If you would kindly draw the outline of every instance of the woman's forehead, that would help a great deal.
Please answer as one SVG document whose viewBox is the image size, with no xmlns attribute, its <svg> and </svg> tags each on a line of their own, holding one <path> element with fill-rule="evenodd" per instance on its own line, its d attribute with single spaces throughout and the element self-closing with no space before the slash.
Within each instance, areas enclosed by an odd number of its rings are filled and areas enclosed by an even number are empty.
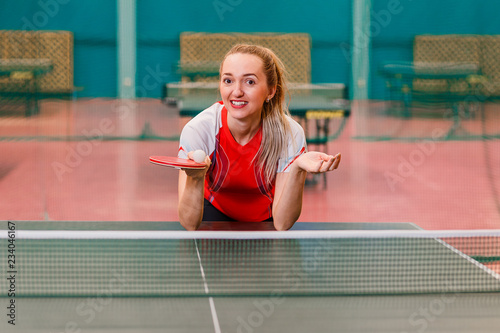
<svg viewBox="0 0 500 333">
<path fill-rule="evenodd" d="M 238 53 L 227 56 L 222 65 L 222 69 L 221 74 L 234 74 L 232 75 L 241 74 L 251 74 L 260 75 L 264 74 L 263 67 L 263 61 L 257 55 Z"/>
</svg>

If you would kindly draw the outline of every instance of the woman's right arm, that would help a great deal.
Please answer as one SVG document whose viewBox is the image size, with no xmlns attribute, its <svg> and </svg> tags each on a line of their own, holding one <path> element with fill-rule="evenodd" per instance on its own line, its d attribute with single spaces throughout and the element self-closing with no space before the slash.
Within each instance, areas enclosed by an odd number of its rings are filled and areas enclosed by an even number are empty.
<svg viewBox="0 0 500 333">
<path fill-rule="evenodd" d="M 187 230 L 197 230 L 202 222 L 204 201 L 204 188 L 205 176 L 210 164 L 210 160 L 208 156 L 204 162 L 208 165 L 203 169 L 184 169 L 180 170 L 179 175 L 178 191 L 179 197 L 179 203 L 178 208 L 179 220 L 182 226 Z M 187 156 L 191 156 L 190 152 Z"/>
</svg>

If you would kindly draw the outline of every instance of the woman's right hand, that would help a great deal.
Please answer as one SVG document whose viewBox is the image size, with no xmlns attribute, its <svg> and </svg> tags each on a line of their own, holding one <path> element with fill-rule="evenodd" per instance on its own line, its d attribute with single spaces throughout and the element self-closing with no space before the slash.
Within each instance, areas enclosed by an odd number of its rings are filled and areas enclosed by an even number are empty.
<svg viewBox="0 0 500 333">
<path fill-rule="evenodd" d="M 188 177 L 195 178 L 204 178 L 211 164 L 210 156 L 206 156 L 205 159 L 204 163 L 206 164 L 205 168 L 199 169 L 195 169 L 181 168 L 186 174 Z M 188 153 L 188 159 L 193 160 L 194 162 L 193 155 L 194 151 L 192 151 Z"/>
</svg>

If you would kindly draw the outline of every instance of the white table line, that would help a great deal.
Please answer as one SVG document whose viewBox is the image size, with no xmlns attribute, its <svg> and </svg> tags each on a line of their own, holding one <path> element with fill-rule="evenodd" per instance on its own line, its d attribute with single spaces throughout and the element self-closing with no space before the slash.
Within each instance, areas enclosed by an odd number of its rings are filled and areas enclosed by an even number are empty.
<svg viewBox="0 0 500 333">
<path fill-rule="evenodd" d="M 217 333 L 221 333 L 220 325 L 219 322 L 214 303 L 213 298 L 214 297 L 209 297 L 209 301 L 214 328 L 215 332 Z M 194 240 L 195 245 L 199 262 L 201 274 L 204 284 L 205 293 L 209 295 L 209 290 L 205 275 L 204 269 L 202 265 L 201 258 L 198 246 L 196 240 Z"/>
</svg>

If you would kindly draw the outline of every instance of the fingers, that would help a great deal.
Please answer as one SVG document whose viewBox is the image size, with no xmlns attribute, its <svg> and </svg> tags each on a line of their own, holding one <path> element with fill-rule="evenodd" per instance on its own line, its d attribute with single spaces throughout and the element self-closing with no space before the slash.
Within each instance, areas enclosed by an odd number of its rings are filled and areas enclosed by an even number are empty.
<svg viewBox="0 0 500 333">
<path fill-rule="evenodd" d="M 181 170 L 185 172 L 187 176 L 193 178 L 198 179 L 202 179 L 204 178 L 206 173 L 206 169 L 191 169 L 181 168 Z"/>
<path fill-rule="evenodd" d="M 181 170 L 185 172 L 188 177 L 197 178 L 204 178 L 206 173 L 208 170 L 211 164 L 211 160 L 209 156 L 207 155 L 203 163 L 205 163 L 207 167 L 200 169 L 193 169 L 181 168 Z M 187 156 L 189 160 L 194 160 L 193 155 L 194 151 L 190 151 Z"/>
<path fill-rule="evenodd" d="M 206 155 L 205 159 L 203 163 L 204 163 L 208 166 L 210 166 L 211 162 L 210 156 Z M 193 155 L 194 151 L 189 151 L 191 152 L 188 152 L 187 156 L 189 160 L 193 160 L 194 162 L 194 158 Z"/>
<path fill-rule="evenodd" d="M 189 151 L 187 156 L 189 160 L 193 160 L 194 162 L 194 156 L 193 158 L 194 151 Z"/>
<path fill-rule="evenodd" d="M 337 169 L 340 163 L 341 158 L 341 154 L 339 153 L 334 156 L 325 154 L 324 160 L 318 171 L 319 173 L 331 171 Z"/>
<path fill-rule="evenodd" d="M 328 171 L 332 171 L 338 168 L 339 165 L 341 160 L 341 154 L 339 153 L 333 157 L 333 161 L 332 165 L 329 169 Z"/>
<path fill-rule="evenodd" d="M 208 168 L 208 166 L 209 168 L 211 164 L 211 160 L 209 156 L 206 156 L 204 162 L 207 166 L 207 170 Z"/>
</svg>

